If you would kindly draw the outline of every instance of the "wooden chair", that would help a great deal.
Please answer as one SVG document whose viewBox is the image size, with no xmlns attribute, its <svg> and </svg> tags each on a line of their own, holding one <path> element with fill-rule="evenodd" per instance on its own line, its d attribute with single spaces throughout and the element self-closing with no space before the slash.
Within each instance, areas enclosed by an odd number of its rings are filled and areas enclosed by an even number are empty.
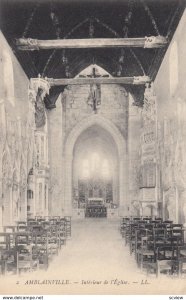
<svg viewBox="0 0 186 300">
<path fill-rule="evenodd" d="M 28 271 L 32 271 L 36 269 L 38 269 L 39 263 L 38 259 L 34 257 L 34 259 L 32 254 L 33 240 L 33 234 L 30 232 L 17 232 L 15 238 L 15 246 L 16 260 L 16 264 L 17 274 L 20 274 L 23 269 L 24 272 Z"/>
<path fill-rule="evenodd" d="M 124 231 L 125 235 L 124 234 L 125 241 L 125 245 L 128 245 L 130 243 L 131 231 L 132 225 L 133 224 L 129 223 L 127 225 L 126 223 L 125 233 Z"/>
<path fill-rule="evenodd" d="M 184 243 L 184 233 L 183 224 L 171 224 L 171 227 L 169 231 L 169 235 L 172 240 L 172 244 L 173 243 L 176 245 L 183 245 Z"/>
<path fill-rule="evenodd" d="M 10 249 L 12 250 L 6 250 L 0 251 L 0 259 L 1 271 L 3 275 L 7 274 L 7 273 L 11 274 L 15 274 L 16 272 L 16 262 L 14 252 L 14 250 Z"/>
<path fill-rule="evenodd" d="M 184 277 L 182 276 L 186 277 L 186 245 L 181 245 L 183 246 L 178 246 L 178 253 L 179 269 L 179 276 Z"/>
<path fill-rule="evenodd" d="M 60 247 L 66 243 L 67 234 L 66 233 L 65 221 L 64 219 L 60 219 L 60 222 L 59 220 L 57 224 L 58 228 L 58 233 L 59 243 L 59 247 L 62 248 Z"/>
<path fill-rule="evenodd" d="M 18 221 L 17 224 L 17 226 L 27 226 L 27 221 Z"/>
<path fill-rule="evenodd" d="M 33 257 L 34 259 L 38 259 L 39 263 L 39 267 L 44 269 L 47 270 L 49 264 L 49 260 L 48 243 L 48 234 L 46 230 L 41 233 L 42 232 L 34 232 L 33 235 Z"/>
<path fill-rule="evenodd" d="M 124 217 L 121 219 L 120 228 L 120 232 L 123 238 L 125 235 L 126 230 L 128 223 L 129 225 L 130 219 L 129 217 L 128 217 Z"/>
<path fill-rule="evenodd" d="M 23 269 L 24 272 L 28 271 L 31 272 L 29 271 L 37 270 L 39 266 L 39 262 L 38 258 L 33 258 L 32 251 L 32 245 L 24 245 L 17 247 L 17 255 L 16 259 L 17 265 L 17 274 L 20 274 Z"/>
<path fill-rule="evenodd" d="M 58 254 L 58 252 L 60 247 L 59 232 L 57 222 L 56 220 L 55 224 L 50 225 L 50 231 L 48 233 L 48 249 L 50 257 L 51 257 L 56 254 L 57 256 Z"/>
<path fill-rule="evenodd" d="M 0 250 L 9 250 L 10 248 L 10 234 L 8 233 L 0 233 Z"/>
<path fill-rule="evenodd" d="M 178 274 L 179 263 L 178 260 L 178 248 L 174 246 L 169 246 L 165 245 L 160 247 L 157 249 L 157 261 L 156 270 L 156 274 L 157 278 L 160 274 L 166 274 L 173 275 L 174 273 Z"/>
<path fill-rule="evenodd" d="M 141 246 L 138 250 L 137 248 L 137 256 L 136 254 L 137 260 L 137 265 L 140 267 L 141 271 L 144 267 L 146 270 L 150 270 L 149 265 L 151 265 L 152 267 L 156 260 L 156 254 L 154 250 L 154 244 L 153 237 L 151 236 L 141 237 Z"/>
<path fill-rule="evenodd" d="M 153 234 L 154 238 L 164 238 L 164 240 L 167 236 L 167 232 L 166 227 L 162 226 L 158 227 L 160 226 L 153 228 Z"/>
<path fill-rule="evenodd" d="M 71 236 L 71 217 L 70 216 L 66 216 L 64 217 L 65 221 L 66 231 L 66 236 L 69 237 Z"/>
<path fill-rule="evenodd" d="M 5 233 L 0 233 L 0 258 L 1 274 L 3 275 L 7 273 L 8 265 L 9 267 L 11 263 L 11 267 L 13 270 L 14 256 L 10 255 L 12 254 L 10 250 L 10 233 L 7 233 L 3 232 Z"/>
<path fill-rule="evenodd" d="M 163 274 L 173 275 L 174 271 L 173 271 L 177 263 L 176 259 L 175 261 L 173 260 L 165 260 L 161 259 L 163 260 L 157 260 L 156 267 L 156 276 L 158 277 Z"/>
<path fill-rule="evenodd" d="M 145 222 L 150 223 L 152 221 L 152 217 L 145 216 L 147 217 L 143 217 L 142 220 L 147 221 Z"/>
<path fill-rule="evenodd" d="M 1 275 L 5 275 L 6 273 L 7 266 L 6 263 L 6 258 L 4 256 L 4 252 L 0 251 L 0 273 Z"/>
<path fill-rule="evenodd" d="M 133 223 L 130 225 L 129 240 L 130 254 L 131 256 L 134 251 L 136 240 L 136 232 L 138 229 L 138 225 L 137 223 Z"/>
</svg>

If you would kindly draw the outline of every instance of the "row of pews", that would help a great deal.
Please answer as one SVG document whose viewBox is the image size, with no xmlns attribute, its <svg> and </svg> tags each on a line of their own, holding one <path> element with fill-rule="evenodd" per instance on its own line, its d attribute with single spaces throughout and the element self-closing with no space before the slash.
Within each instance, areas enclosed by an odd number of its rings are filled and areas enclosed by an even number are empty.
<svg viewBox="0 0 186 300">
<path fill-rule="evenodd" d="M 123 238 L 126 246 L 129 246 L 130 255 L 134 255 L 137 265 L 141 270 L 146 272 L 146 274 L 154 274 L 158 277 L 160 274 L 166 274 L 172 276 L 180 276 L 182 277 L 186 275 L 186 245 L 184 241 L 184 230 L 183 224 L 176 224 L 169 220 L 164 221 L 160 218 L 153 219 L 150 217 L 122 217 L 120 224 L 120 231 Z"/>
<path fill-rule="evenodd" d="M 20 274 L 21 272 L 32 271 L 42 269 L 47 270 L 50 262 L 54 256 L 58 254 L 63 245 L 65 245 L 66 241 L 71 235 L 71 217 L 62 217 L 57 216 L 53 217 L 36 217 L 23 222 L 17 222 L 16 226 L 4 226 L 0 233 L 0 275 L 11 274 Z"/>
</svg>

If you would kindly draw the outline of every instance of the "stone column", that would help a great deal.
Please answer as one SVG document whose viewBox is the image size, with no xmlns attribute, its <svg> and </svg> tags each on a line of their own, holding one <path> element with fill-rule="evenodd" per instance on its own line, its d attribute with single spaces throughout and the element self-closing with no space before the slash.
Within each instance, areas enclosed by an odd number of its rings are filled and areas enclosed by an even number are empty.
<svg viewBox="0 0 186 300">
<path fill-rule="evenodd" d="M 55 215 L 60 213 L 62 217 L 64 213 L 64 201 L 63 192 L 64 188 L 63 173 L 64 166 L 63 157 L 63 131 L 64 129 L 62 125 L 63 119 L 62 115 L 63 111 L 61 100 L 61 94 L 56 102 L 56 108 L 47 111 L 48 121 L 48 128 L 49 132 L 48 141 L 49 156 L 50 166 L 50 178 L 49 199 L 52 199 L 49 202 L 49 210 L 51 214 Z"/>
<path fill-rule="evenodd" d="M 129 209 L 128 189 L 128 158 L 126 153 L 125 150 L 124 150 L 122 154 L 119 157 L 119 200 L 120 206 L 119 211 L 119 215 L 122 216 L 128 215 Z"/>
<path fill-rule="evenodd" d="M 142 121 L 140 150 L 141 154 L 141 178 L 140 182 L 141 194 L 140 201 L 143 205 L 143 207 L 154 207 L 154 212 L 156 215 L 157 207 L 157 177 L 157 169 L 156 165 L 157 161 L 157 126 L 156 103 L 156 98 L 153 87 L 153 83 L 151 83 L 146 85 L 144 96 L 144 105 L 141 114 Z"/>
<path fill-rule="evenodd" d="M 129 195 L 128 195 L 130 207 L 130 214 L 132 215 L 136 209 L 137 202 L 139 201 L 139 188 L 140 156 L 140 136 L 141 132 L 140 125 L 140 119 L 139 108 L 133 105 L 133 101 L 132 97 L 129 97 L 129 106 L 128 127 L 128 139 L 129 171 Z M 134 202 L 134 207 L 132 207 L 133 205 Z"/>
<path fill-rule="evenodd" d="M 47 93 L 49 94 L 50 85 L 46 78 L 44 79 L 40 77 L 36 78 L 32 78 L 30 81 L 30 89 L 34 97 L 35 103 L 35 123 L 36 127 L 35 134 L 35 163 L 34 167 L 35 181 L 35 200 L 36 202 L 34 206 L 35 208 L 35 214 L 44 216 L 48 214 L 48 206 L 46 209 L 45 203 L 49 204 L 48 203 L 48 191 L 49 175 L 48 152 L 48 130 L 47 117 L 45 109 L 44 99 Z M 47 191 L 45 190 L 47 186 Z"/>
<path fill-rule="evenodd" d="M 64 165 L 65 163 L 64 185 L 65 183 L 64 190 L 64 197 L 65 201 L 64 206 L 64 214 L 67 215 L 72 215 L 72 201 L 73 203 L 72 194 L 72 159 L 73 159 L 72 155 L 70 155 L 66 153 L 65 158 Z"/>
</svg>

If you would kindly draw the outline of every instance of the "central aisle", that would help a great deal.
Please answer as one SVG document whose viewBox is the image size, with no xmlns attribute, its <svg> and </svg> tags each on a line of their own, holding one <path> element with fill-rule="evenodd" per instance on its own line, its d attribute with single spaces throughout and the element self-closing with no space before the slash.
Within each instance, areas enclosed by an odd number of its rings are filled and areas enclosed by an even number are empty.
<svg viewBox="0 0 186 300">
<path fill-rule="evenodd" d="M 93 218 L 74 222 L 72 224 L 72 236 L 60 253 L 51 264 L 48 271 L 50 273 L 54 271 L 63 275 L 67 278 L 67 276 L 74 277 L 75 280 L 86 279 L 112 279 L 119 278 L 124 280 L 129 272 L 133 273 L 139 271 L 136 265 L 134 258 L 130 256 L 128 246 L 126 247 L 119 231 L 119 221 L 115 221 L 106 219 Z"/>
<path fill-rule="evenodd" d="M 60 287 L 58 285 L 59 290 L 68 293 L 106 294 L 145 294 L 158 293 L 163 294 L 175 293 L 178 288 L 182 289 L 185 285 L 183 280 L 174 280 L 163 277 L 157 279 L 152 275 L 147 278 L 146 273 L 140 271 L 136 264 L 134 255 L 130 256 L 129 249 L 129 245 L 125 246 L 125 243 L 121 236 L 119 229 L 119 220 L 114 220 L 94 218 L 72 221 L 72 237 L 62 249 L 59 255 L 51 263 L 47 272 L 49 278 L 55 278 L 67 280 L 71 283 Z"/>
<path fill-rule="evenodd" d="M 62 248 L 58 256 L 54 257 L 49 266 L 48 271 L 40 271 L 21 275 L 16 281 L 12 277 L 11 287 L 15 294 L 25 293 L 26 294 L 39 294 L 44 295 L 51 294 L 55 295 L 87 294 L 171 294 L 184 294 L 185 290 L 185 280 L 175 279 L 168 279 L 164 276 L 157 279 L 153 276 L 147 278 L 145 272 L 142 273 L 137 267 L 134 257 L 129 255 L 129 245 L 125 246 L 124 240 L 122 238 L 119 231 L 119 220 L 100 219 L 96 218 L 94 219 L 87 219 L 76 221 L 72 221 L 72 236 Z M 5 282 L 2 285 L 2 289 L 7 289 L 10 285 L 10 278 L 5 278 Z"/>
</svg>

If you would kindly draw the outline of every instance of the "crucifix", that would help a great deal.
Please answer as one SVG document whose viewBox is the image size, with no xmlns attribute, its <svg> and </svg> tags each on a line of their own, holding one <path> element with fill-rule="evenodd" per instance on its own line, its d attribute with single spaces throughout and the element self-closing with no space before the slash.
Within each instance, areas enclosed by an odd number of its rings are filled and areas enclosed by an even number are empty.
<svg viewBox="0 0 186 300">
<path fill-rule="evenodd" d="M 98 109 L 101 104 L 101 86 L 102 85 L 93 83 L 91 84 L 90 85 L 90 92 L 87 103 L 91 106 L 95 114 L 96 114 Z M 101 75 L 96 74 L 96 69 L 94 66 L 92 69 L 92 73 L 89 75 L 87 75 L 88 77 L 93 78 L 97 78 L 101 76 Z"/>
</svg>

